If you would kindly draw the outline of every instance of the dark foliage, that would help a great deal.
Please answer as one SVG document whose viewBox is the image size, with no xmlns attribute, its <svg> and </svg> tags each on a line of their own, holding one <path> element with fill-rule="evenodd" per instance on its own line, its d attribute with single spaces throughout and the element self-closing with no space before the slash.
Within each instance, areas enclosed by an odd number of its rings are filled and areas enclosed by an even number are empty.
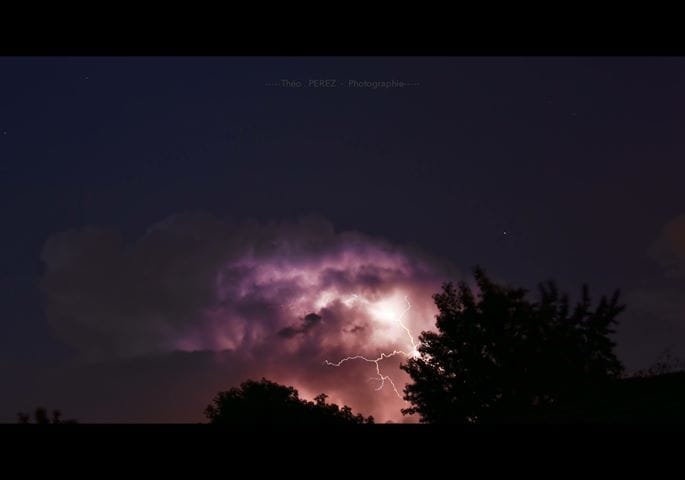
<svg viewBox="0 0 685 480">
<path fill-rule="evenodd" d="M 206 408 L 205 414 L 212 424 L 237 425 L 270 424 L 281 425 L 339 425 L 373 423 L 373 417 L 366 418 L 359 414 L 355 415 L 349 406 L 339 407 L 335 404 L 326 404 L 326 394 L 319 394 L 313 402 L 299 398 L 297 390 L 292 387 L 281 385 L 263 378 L 259 382 L 251 380 L 244 381 L 239 388 L 235 387 L 216 395 L 213 403 Z"/>
<path fill-rule="evenodd" d="M 625 309 L 619 302 L 618 290 L 610 299 L 602 297 L 596 308 L 592 307 L 587 286 L 583 286 L 580 300 L 575 306 L 570 305 L 568 296 L 560 294 L 554 282 L 540 284 L 538 301 L 527 300 L 527 290 L 495 284 L 481 268 L 475 268 L 474 274 L 478 289 L 477 295 L 463 281 L 456 289 L 452 283 L 444 284 L 442 292 L 433 296 L 439 311 L 436 324 L 438 332 L 422 332 L 420 355 L 401 366 L 414 381 L 405 388 L 405 399 L 413 405 L 402 413 L 419 413 L 423 422 L 436 423 L 480 423 L 508 421 L 545 414 L 564 401 L 574 398 L 579 393 L 596 391 L 620 376 L 623 368 L 613 351 L 615 345 L 610 337 L 617 315 Z"/>
<path fill-rule="evenodd" d="M 685 372 L 685 360 L 683 360 L 674 355 L 670 348 L 666 348 L 659 356 L 654 364 L 647 369 L 636 372 L 634 376 L 643 378 L 668 374 L 670 373 Z"/>
<path fill-rule="evenodd" d="M 34 411 L 34 423 L 42 425 L 51 424 L 74 424 L 78 422 L 75 420 L 63 420 L 61 412 L 58 410 L 53 410 L 52 417 L 49 416 L 47 411 L 45 408 L 39 407 Z M 30 415 L 21 412 L 17 414 L 19 424 L 30 424 Z"/>
</svg>

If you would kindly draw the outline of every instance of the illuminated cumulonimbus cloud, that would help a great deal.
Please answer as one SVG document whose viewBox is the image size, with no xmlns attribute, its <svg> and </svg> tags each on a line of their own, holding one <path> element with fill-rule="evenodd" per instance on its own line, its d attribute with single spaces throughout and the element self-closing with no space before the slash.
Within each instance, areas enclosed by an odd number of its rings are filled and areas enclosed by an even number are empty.
<svg viewBox="0 0 685 480">
<path fill-rule="evenodd" d="M 318 217 L 307 217 L 294 222 L 230 223 L 208 215 L 186 213 L 155 224 L 139 240 L 127 244 L 116 230 L 93 227 L 56 234 L 49 239 L 42 251 L 46 269 L 42 282 L 47 317 L 60 337 L 90 358 L 132 357 L 182 351 L 231 351 L 242 360 L 245 378 L 265 377 L 296 386 L 304 397 L 326 392 L 333 401 L 345 403 L 380 420 L 400 420 L 403 403 L 397 394 L 408 378 L 398 367 L 405 355 L 382 357 L 382 363 L 339 361 L 352 356 L 373 360 L 397 350 L 412 355 L 420 332 L 434 326 L 435 309 L 431 297 L 447 277 L 438 262 L 415 250 L 394 246 L 383 240 L 354 232 L 336 232 L 330 223 Z M 389 376 L 398 389 L 383 387 L 384 376 Z M 375 368 L 383 368 L 380 379 Z"/>
</svg>

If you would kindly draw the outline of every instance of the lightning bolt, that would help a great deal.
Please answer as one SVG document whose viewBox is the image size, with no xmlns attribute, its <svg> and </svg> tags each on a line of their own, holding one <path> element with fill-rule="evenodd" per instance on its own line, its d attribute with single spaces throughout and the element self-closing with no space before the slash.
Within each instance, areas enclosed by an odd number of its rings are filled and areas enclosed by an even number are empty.
<svg viewBox="0 0 685 480">
<path fill-rule="evenodd" d="M 408 352 L 401 350 L 394 350 L 390 353 L 381 352 L 379 356 L 374 359 L 366 357 L 362 355 L 355 355 L 343 358 L 337 362 L 331 362 L 325 359 L 324 364 L 328 366 L 339 367 L 346 362 L 354 360 L 361 360 L 375 364 L 376 376 L 368 380 L 378 381 L 379 385 L 375 390 L 380 391 L 384 386 L 386 381 L 390 384 L 394 392 L 401 400 L 402 398 L 394 382 L 388 375 L 384 375 L 381 371 L 380 362 L 385 359 L 400 355 L 410 358 L 419 355 L 418 348 L 408 327 L 403 322 L 404 317 L 407 315 L 411 308 L 411 304 L 405 295 L 406 308 L 397 320 L 397 322 L 405 332 L 409 340 L 409 344 L 412 351 Z M 357 299 L 358 295 L 354 294 L 352 299 Z"/>
</svg>

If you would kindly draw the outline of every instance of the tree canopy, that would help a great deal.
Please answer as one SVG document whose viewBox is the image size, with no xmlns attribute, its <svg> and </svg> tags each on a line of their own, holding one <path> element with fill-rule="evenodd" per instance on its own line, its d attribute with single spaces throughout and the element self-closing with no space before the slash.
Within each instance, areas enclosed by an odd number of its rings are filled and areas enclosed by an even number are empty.
<svg viewBox="0 0 685 480">
<path fill-rule="evenodd" d="M 422 422 L 439 423 L 479 423 L 523 418 L 551 410 L 562 401 L 619 377 L 624 368 L 614 353 L 614 343 L 610 337 L 617 317 L 625 308 L 619 304 L 619 290 L 609 298 L 604 295 L 594 309 L 586 285 L 582 287 L 580 300 L 572 307 L 568 295 L 560 293 L 554 282 L 541 283 L 537 300 L 529 300 L 527 290 L 498 284 L 492 281 L 481 268 L 474 268 L 476 294 L 465 282 L 444 284 L 441 292 L 433 296 L 439 312 L 436 319 L 437 332 L 423 332 L 420 337 L 419 355 L 401 366 L 410 376 L 413 381 L 404 388 L 405 399 L 412 404 L 403 413 L 419 413 Z"/>
<path fill-rule="evenodd" d="M 235 387 L 217 394 L 213 402 L 205 409 L 205 414 L 212 424 L 235 425 L 265 424 L 306 425 L 336 425 L 374 423 L 373 417 L 365 417 L 360 414 L 354 414 L 350 407 L 326 403 L 327 395 L 322 393 L 316 397 L 313 402 L 300 399 L 297 390 L 293 387 L 277 384 L 262 377 L 261 381 L 248 380 L 242 383 L 239 388 Z"/>
</svg>

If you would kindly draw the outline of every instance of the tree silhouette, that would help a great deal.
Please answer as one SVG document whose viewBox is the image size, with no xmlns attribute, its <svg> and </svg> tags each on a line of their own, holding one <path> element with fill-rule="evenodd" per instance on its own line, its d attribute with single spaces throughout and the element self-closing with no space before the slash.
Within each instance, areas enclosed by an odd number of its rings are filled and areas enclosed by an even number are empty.
<svg viewBox="0 0 685 480">
<path fill-rule="evenodd" d="M 553 410 L 559 403 L 595 389 L 620 376 L 623 368 L 613 351 L 615 344 L 610 338 L 617 316 L 625 307 L 619 304 L 619 291 L 609 299 L 604 296 L 593 310 L 587 286 L 583 286 L 580 300 L 572 309 L 567 295 L 560 294 L 554 282 L 540 284 L 538 301 L 529 301 L 525 289 L 495 284 L 480 267 L 475 267 L 474 274 L 478 290 L 476 295 L 465 282 L 460 282 L 457 288 L 451 283 L 444 284 L 441 292 L 433 296 L 439 311 L 436 321 L 437 332 L 423 332 L 420 337 L 419 355 L 400 367 L 411 375 L 413 382 L 404 388 L 405 399 L 413 405 L 401 412 L 420 414 L 422 422 L 439 423 L 478 423 L 517 420 L 533 417 Z"/>
<path fill-rule="evenodd" d="M 633 375 L 633 377 L 637 377 L 644 378 L 680 372 L 685 372 L 685 361 L 674 354 L 671 348 L 667 348 L 659 354 L 655 362 L 649 368 L 636 371 Z"/>
<path fill-rule="evenodd" d="M 354 415 L 349 406 L 339 407 L 335 404 L 326 404 L 327 395 L 322 393 L 316 397 L 313 402 L 300 399 L 297 390 L 293 387 L 281 385 L 262 378 L 261 381 L 248 380 L 242 383 L 239 388 L 233 387 L 227 391 L 219 392 L 212 403 L 205 409 L 205 414 L 212 424 L 237 425 L 264 424 L 311 425 L 336 425 L 373 423 L 373 417 L 364 418 L 361 414 Z"/>
<path fill-rule="evenodd" d="M 75 420 L 62 420 L 62 413 L 58 410 L 53 410 L 52 414 L 52 418 L 50 418 L 46 409 L 38 406 L 34 413 L 34 423 L 42 425 L 49 424 L 74 424 L 78 422 Z M 30 424 L 30 415 L 20 412 L 17 415 L 18 423 L 23 424 Z"/>
</svg>

